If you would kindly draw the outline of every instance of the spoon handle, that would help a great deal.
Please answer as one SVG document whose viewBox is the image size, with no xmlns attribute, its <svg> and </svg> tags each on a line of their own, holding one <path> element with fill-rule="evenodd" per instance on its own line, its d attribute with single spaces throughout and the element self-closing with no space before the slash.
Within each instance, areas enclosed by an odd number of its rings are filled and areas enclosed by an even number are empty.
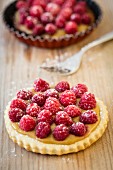
<svg viewBox="0 0 113 170">
<path fill-rule="evenodd" d="M 113 32 L 109 32 L 111 33 L 108 33 L 99 38 L 100 39 L 95 40 L 92 42 L 83 47 L 81 50 L 84 52 L 91 48 L 100 44 L 108 41 L 112 39 L 113 39 Z"/>
</svg>

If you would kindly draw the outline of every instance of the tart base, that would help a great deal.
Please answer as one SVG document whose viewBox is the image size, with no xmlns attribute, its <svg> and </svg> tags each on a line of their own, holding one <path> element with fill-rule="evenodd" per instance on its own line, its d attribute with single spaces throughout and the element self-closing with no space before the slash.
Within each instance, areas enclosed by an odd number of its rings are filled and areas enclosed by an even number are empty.
<svg viewBox="0 0 113 170">
<path fill-rule="evenodd" d="M 21 147 L 26 149 L 27 151 L 31 151 L 37 153 L 53 155 L 61 155 L 76 152 L 80 151 L 85 149 L 98 140 L 103 134 L 107 126 L 108 120 L 108 112 L 106 107 L 102 101 L 97 99 L 97 102 L 100 108 L 100 117 L 101 119 L 99 124 L 94 131 L 85 138 L 84 139 L 74 143 L 74 144 L 67 145 L 63 145 L 51 144 L 43 143 L 39 141 L 36 139 L 30 137 L 26 135 L 21 134 L 19 133 L 12 127 L 11 122 L 8 116 L 8 111 L 10 106 L 10 102 L 8 105 L 5 111 L 5 115 L 4 116 L 6 128 L 10 138 Z"/>
</svg>

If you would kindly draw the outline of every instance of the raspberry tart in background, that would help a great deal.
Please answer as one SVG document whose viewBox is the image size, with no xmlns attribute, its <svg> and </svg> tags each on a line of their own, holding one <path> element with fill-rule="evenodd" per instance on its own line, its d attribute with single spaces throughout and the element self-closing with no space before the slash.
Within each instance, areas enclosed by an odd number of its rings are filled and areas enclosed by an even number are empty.
<svg viewBox="0 0 113 170">
<path fill-rule="evenodd" d="M 51 87 L 49 83 L 40 78 L 35 80 L 32 88 L 19 90 L 17 93 L 16 97 L 11 100 L 6 108 L 4 117 L 5 119 L 5 125 L 10 138 L 16 143 L 27 150 L 30 151 L 43 154 L 56 155 L 61 155 L 79 151 L 85 149 L 98 140 L 103 134 L 107 126 L 108 120 L 108 113 L 106 107 L 101 100 L 95 98 L 94 94 L 90 93 L 86 85 L 84 84 L 77 84 L 71 87 L 67 81 L 61 81 L 56 84 L 55 87 Z"/>
<path fill-rule="evenodd" d="M 59 47 L 63 47 L 74 43 L 81 39 L 85 36 L 89 34 L 98 24 L 101 18 L 101 10 L 99 6 L 93 1 L 77 0 L 19 0 L 12 3 L 9 7 L 8 6 L 4 12 L 4 20 L 6 24 L 15 35 L 21 40 L 28 44 L 43 47 L 52 48 Z"/>
</svg>

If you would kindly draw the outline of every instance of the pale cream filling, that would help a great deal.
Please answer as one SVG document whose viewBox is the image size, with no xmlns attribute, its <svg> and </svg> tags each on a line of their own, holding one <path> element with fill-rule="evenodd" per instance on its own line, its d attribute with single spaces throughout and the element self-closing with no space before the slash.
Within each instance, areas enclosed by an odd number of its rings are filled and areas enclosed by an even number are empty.
<svg viewBox="0 0 113 170">
<path fill-rule="evenodd" d="M 87 126 L 87 133 L 83 136 L 79 137 L 79 136 L 72 135 L 70 134 L 65 140 L 61 141 L 59 141 L 55 140 L 55 139 L 52 134 L 52 133 L 47 137 L 42 139 L 36 137 L 35 132 L 35 130 L 33 131 L 26 132 L 20 129 L 19 127 L 19 123 L 13 123 L 11 122 L 12 127 L 19 133 L 24 135 L 28 135 L 30 137 L 38 140 L 45 143 L 58 144 L 69 145 L 74 143 L 87 137 L 98 125 L 100 121 L 100 113 L 99 106 L 98 106 L 94 109 L 93 109 L 96 113 L 98 118 L 97 122 L 93 124 L 89 124 L 85 125 Z M 73 122 L 77 122 L 79 121 L 79 117 L 77 117 L 73 119 L 75 121 Z M 51 128 L 53 132 L 54 127 L 55 129 L 55 125 L 54 123 L 51 127 Z M 81 111 L 84 112 L 84 110 Z"/>
<path fill-rule="evenodd" d="M 14 18 L 14 21 L 16 28 L 28 34 L 32 34 L 32 30 L 28 29 L 25 25 L 21 24 L 19 24 L 19 16 L 20 18 L 18 11 L 17 11 Z M 55 38 L 59 38 L 65 35 L 66 34 L 64 30 L 65 29 L 58 29 L 54 35 L 50 35 L 46 34 L 40 35 L 44 38 L 49 38 L 50 37 Z M 78 32 L 82 32 L 87 30 L 90 25 L 82 24 L 82 22 L 79 26 L 78 24 Z M 94 21 L 94 16 L 91 10 L 89 8 L 88 10 L 88 14 L 90 15 L 91 19 L 91 23 L 95 22 Z"/>
</svg>

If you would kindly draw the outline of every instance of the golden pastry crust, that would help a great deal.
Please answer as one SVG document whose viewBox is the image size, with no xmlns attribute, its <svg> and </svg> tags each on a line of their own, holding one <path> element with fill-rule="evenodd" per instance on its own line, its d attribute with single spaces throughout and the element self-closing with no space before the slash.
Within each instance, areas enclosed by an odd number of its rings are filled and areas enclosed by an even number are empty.
<svg viewBox="0 0 113 170">
<path fill-rule="evenodd" d="M 83 150 L 88 147 L 93 143 L 97 141 L 103 134 L 107 126 L 108 120 L 108 112 L 106 107 L 102 101 L 97 99 L 97 102 L 100 108 L 100 117 L 101 119 L 99 124 L 94 131 L 85 138 L 84 139 L 74 143 L 74 144 L 67 145 L 63 145 L 51 144 L 43 143 L 39 141 L 36 139 L 30 137 L 26 135 L 21 134 L 19 133 L 12 127 L 11 122 L 8 116 L 8 112 L 10 104 L 10 102 L 8 105 L 5 111 L 5 116 L 4 114 L 6 128 L 10 138 L 21 147 L 25 148 L 28 151 L 30 151 L 43 154 L 56 155 L 61 155 L 70 153 L 77 152 L 81 150 Z"/>
</svg>

